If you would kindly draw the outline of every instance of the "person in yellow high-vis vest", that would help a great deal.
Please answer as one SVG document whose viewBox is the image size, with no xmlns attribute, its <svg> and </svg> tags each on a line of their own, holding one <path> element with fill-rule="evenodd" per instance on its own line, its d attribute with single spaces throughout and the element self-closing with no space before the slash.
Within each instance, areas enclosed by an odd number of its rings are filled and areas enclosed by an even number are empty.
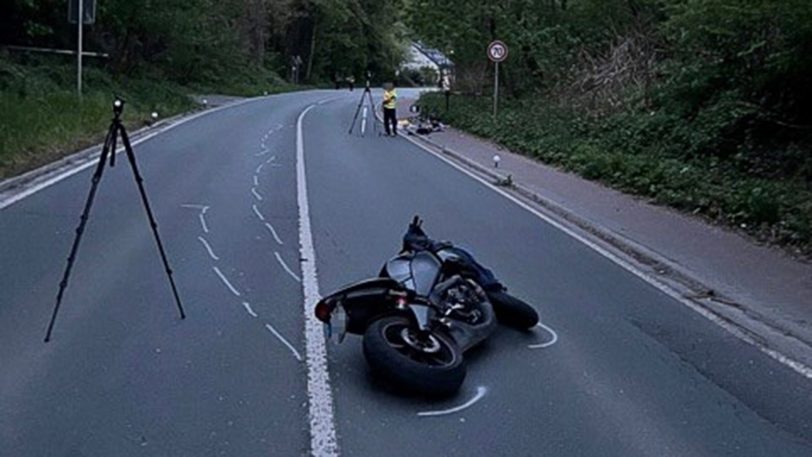
<svg viewBox="0 0 812 457">
<path fill-rule="evenodd" d="M 397 136 L 397 118 L 396 114 L 397 102 L 397 94 L 393 83 L 386 83 L 384 86 L 383 103 L 384 123 L 386 136 Z"/>
</svg>

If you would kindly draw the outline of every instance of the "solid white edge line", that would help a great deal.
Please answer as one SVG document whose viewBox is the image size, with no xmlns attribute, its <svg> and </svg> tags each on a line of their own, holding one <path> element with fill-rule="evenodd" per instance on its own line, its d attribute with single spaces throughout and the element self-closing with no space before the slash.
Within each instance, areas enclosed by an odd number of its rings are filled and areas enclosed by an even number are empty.
<svg viewBox="0 0 812 457">
<path fill-rule="evenodd" d="M 742 341 L 751 345 L 766 355 L 808 379 L 812 379 L 812 368 L 777 351 L 767 347 L 737 327 L 729 323 L 717 315 L 691 301 L 686 299 L 679 293 L 649 275 L 628 262 L 529 205 L 506 191 L 497 187 L 493 184 L 460 165 L 434 151 L 406 135 L 401 133 L 401 136 L 428 153 L 441 160 L 518 205 L 522 208 L 590 248 L 599 254 L 630 272 L 668 296 L 691 309 L 707 319 L 721 327 Z"/>
<path fill-rule="evenodd" d="M 248 313 L 250 315 L 255 318 L 259 317 L 258 316 L 257 313 L 253 310 L 249 302 L 243 301 L 242 304 Z"/>
<path fill-rule="evenodd" d="M 287 346 L 294 356 L 299 362 L 303 361 L 301 354 L 280 334 L 278 332 L 274 327 L 267 323 L 266 322 L 265 327 L 277 337 L 283 344 Z"/>
<path fill-rule="evenodd" d="M 297 196 L 299 211 L 299 233 L 303 294 L 303 309 L 305 321 L 306 357 L 307 372 L 308 412 L 310 430 L 310 454 L 315 457 L 336 457 L 340 454 L 336 436 L 333 401 L 327 365 L 327 355 L 322 323 L 316 319 L 312 309 L 320 298 L 316 267 L 316 259 L 309 211 L 304 156 L 302 125 L 304 117 L 315 105 L 310 105 L 299 114 L 296 126 L 296 156 Z"/>
<path fill-rule="evenodd" d="M 213 266 L 212 268 L 222 281 L 236 297 L 241 297 L 241 295 L 239 291 L 237 291 L 220 270 L 217 266 Z"/>
<path fill-rule="evenodd" d="M 284 261 L 279 253 L 275 251 L 274 254 L 278 262 L 287 273 L 295 280 L 300 283 L 302 282 L 301 278 L 292 271 L 289 267 Z"/>
<path fill-rule="evenodd" d="M 97 164 L 99 154 L 95 153 L 87 157 L 85 162 L 62 172 L 42 182 L 25 189 L 15 194 L 0 202 L 0 210 L 12 205 L 17 202 L 56 183 Z M 258 97 L 243 100 L 196 113 L 184 118 L 182 118 L 171 124 L 137 139 L 130 143 L 134 147 L 151 139 L 160 134 L 168 131 L 203 116 L 252 102 L 259 101 L 266 99 L 268 97 Z M 123 146 L 118 148 L 115 152 L 119 153 L 124 150 Z"/>
<path fill-rule="evenodd" d="M 219 260 L 219 258 L 213 251 L 213 250 L 209 244 L 202 236 L 197 236 L 200 241 L 204 246 L 208 252 L 209 256 L 214 260 Z"/>
<path fill-rule="evenodd" d="M 558 340 L 558 334 L 553 329 L 539 321 L 536 326 L 543 329 L 552 335 L 551 340 L 543 343 L 528 345 L 528 348 L 532 349 L 536 349 L 549 347 L 555 344 Z"/>
<path fill-rule="evenodd" d="M 417 413 L 418 416 L 423 417 L 442 416 L 452 414 L 459 412 L 468 408 L 480 400 L 488 392 L 487 387 L 483 386 L 478 386 L 476 395 L 472 398 L 466 402 L 458 406 L 444 410 L 420 412 Z"/>
<path fill-rule="evenodd" d="M 280 239 L 277 233 L 274 228 L 270 223 L 266 222 L 265 225 L 271 233 L 275 240 L 277 244 L 282 245 L 284 245 L 283 241 Z"/>
</svg>

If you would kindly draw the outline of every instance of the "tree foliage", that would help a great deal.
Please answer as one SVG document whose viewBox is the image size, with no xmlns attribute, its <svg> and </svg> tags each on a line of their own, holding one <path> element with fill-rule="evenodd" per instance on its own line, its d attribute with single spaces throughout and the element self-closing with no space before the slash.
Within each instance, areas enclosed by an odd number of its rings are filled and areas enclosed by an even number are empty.
<svg viewBox="0 0 812 457">
<path fill-rule="evenodd" d="M 116 74 L 125 75 L 141 72 L 155 73 L 181 83 L 217 81 L 242 77 L 251 72 L 265 69 L 288 77 L 295 57 L 304 62 L 299 69 L 300 81 L 316 82 L 330 79 L 335 73 L 352 74 L 359 78 L 368 69 L 380 76 L 393 75 L 402 54 L 403 27 L 401 0 L 99 0 L 97 8 L 97 23 L 86 27 L 86 49 L 109 53 L 108 67 Z M 75 26 L 67 23 L 67 6 L 65 0 L 10 0 L 0 15 L 0 44 L 41 46 L 68 49 L 75 49 Z"/>
</svg>

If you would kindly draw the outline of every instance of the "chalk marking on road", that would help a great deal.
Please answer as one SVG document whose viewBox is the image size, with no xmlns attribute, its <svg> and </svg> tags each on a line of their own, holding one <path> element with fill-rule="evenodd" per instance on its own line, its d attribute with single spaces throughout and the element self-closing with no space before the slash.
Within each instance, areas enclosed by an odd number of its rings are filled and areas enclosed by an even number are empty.
<svg viewBox="0 0 812 457">
<path fill-rule="evenodd" d="M 484 397 L 488 390 L 486 386 L 479 386 L 478 385 L 476 395 L 466 402 L 458 406 L 444 410 L 432 411 L 418 412 L 417 415 L 421 417 L 428 417 L 450 415 L 464 410 L 470 407 Z"/>
<path fill-rule="evenodd" d="M 240 292 L 235 289 L 234 287 L 220 270 L 217 266 L 213 266 L 212 268 L 222 281 L 229 289 L 235 296 L 240 297 L 242 297 L 241 296 Z"/>
<path fill-rule="evenodd" d="M 269 153 L 270 151 L 263 146 L 260 152 L 256 154 L 254 154 L 258 157 L 263 156 Z"/>
<path fill-rule="evenodd" d="M 254 186 L 258 186 L 259 184 L 258 180 L 258 176 L 254 174 L 253 179 Z"/>
<path fill-rule="evenodd" d="M 301 278 L 292 271 L 284 261 L 278 252 L 275 251 L 274 254 L 278 262 L 283 268 L 292 278 L 301 283 Z"/>
<path fill-rule="evenodd" d="M 4 200 L 0 201 L 0 209 L 3 209 L 27 197 L 86 169 L 97 164 L 100 152 L 91 154 L 84 158 L 85 162 L 61 172 L 56 175 L 41 182 L 31 186 L 11 196 Z M 146 134 L 130 143 L 134 147 L 151 139 L 159 135 L 198 118 L 204 116 L 252 102 L 261 101 L 268 97 L 258 97 L 238 101 L 200 112 L 178 120 L 153 132 Z M 118 154 L 125 150 L 123 146 L 116 149 L 115 153 Z"/>
<path fill-rule="evenodd" d="M 202 228 L 205 233 L 210 233 L 204 217 L 209 208 L 209 206 L 193 204 L 185 204 L 180 206 L 184 208 L 198 209 L 199 213 L 198 215 Z"/>
<path fill-rule="evenodd" d="M 253 210 L 257 216 L 260 220 L 265 221 L 265 219 L 257 207 L 255 203 L 254 205 L 252 205 Z"/>
<path fill-rule="evenodd" d="M 558 340 L 558 334 L 553 329 L 539 321 L 536 326 L 541 328 L 548 332 L 552 338 L 548 341 L 543 343 L 528 345 L 528 348 L 532 349 L 536 349 L 549 347 L 555 344 Z"/>
<path fill-rule="evenodd" d="M 258 316 L 254 311 L 249 303 L 245 301 L 243 301 L 242 304 L 248 313 L 250 315 L 255 318 L 259 317 Z"/>
<path fill-rule="evenodd" d="M 527 211 L 573 238 L 636 276 L 666 295 L 689 308 L 722 328 L 742 341 L 756 348 L 766 355 L 806 378 L 812 379 L 812 368 L 773 349 L 766 346 L 737 325 L 685 298 L 677 291 L 618 256 L 526 203 L 515 196 L 500 188 L 457 163 L 402 133 L 400 135 L 420 148 L 472 178 L 516 204 Z"/>
<path fill-rule="evenodd" d="M 259 165 L 255 170 L 255 174 L 257 174 L 257 175 L 261 173 L 261 171 L 265 164 L 265 162 L 264 162 L 260 164 Z"/>
<path fill-rule="evenodd" d="M 306 352 L 307 372 L 308 414 L 310 429 L 310 454 L 315 457 L 338 457 L 339 451 L 335 428 L 333 400 L 328 371 L 325 341 L 322 323 L 316 319 L 312 308 L 320 299 L 316 267 L 316 259 L 310 219 L 306 180 L 302 126 L 304 117 L 316 105 L 310 105 L 299 114 L 296 125 L 296 158 L 297 196 L 299 212 L 299 237 L 304 303 Z"/>
<path fill-rule="evenodd" d="M 197 237 L 204 246 L 208 252 L 209 256 L 214 260 L 219 260 L 219 258 L 213 251 L 213 250 L 209 244 L 203 237 L 199 236 Z"/>
<path fill-rule="evenodd" d="M 267 323 L 266 322 L 265 327 L 280 340 L 283 344 L 287 346 L 294 356 L 299 362 L 303 361 L 301 354 L 280 334 L 278 332 L 274 327 Z"/>
<path fill-rule="evenodd" d="M 276 157 L 275 154 L 265 161 L 265 164 L 269 164 L 274 161 L 275 161 Z"/>
<path fill-rule="evenodd" d="M 275 240 L 279 245 L 283 245 L 284 243 L 283 242 L 278 235 L 274 228 L 270 223 L 266 222 L 265 225 L 271 233 Z"/>
<path fill-rule="evenodd" d="M 255 187 L 253 187 L 252 186 L 251 191 L 253 195 L 258 201 L 262 201 L 263 199 L 261 195 L 257 192 Z"/>
</svg>

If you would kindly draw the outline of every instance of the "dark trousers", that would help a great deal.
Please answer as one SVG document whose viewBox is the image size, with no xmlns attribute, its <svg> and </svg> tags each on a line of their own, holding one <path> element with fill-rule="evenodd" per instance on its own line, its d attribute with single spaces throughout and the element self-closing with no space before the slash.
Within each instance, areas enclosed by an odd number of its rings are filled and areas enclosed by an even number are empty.
<svg viewBox="0 0 812 457">
<path fill-rule="evenodd" d="M 396 109 L 384 108 L 384 121 L 385 131 L 388 136 L 390 133 L 390 122 L 391 124 L 391 134 L 396 134 L 397 130 L 397 124 Z"/>
</svg>

